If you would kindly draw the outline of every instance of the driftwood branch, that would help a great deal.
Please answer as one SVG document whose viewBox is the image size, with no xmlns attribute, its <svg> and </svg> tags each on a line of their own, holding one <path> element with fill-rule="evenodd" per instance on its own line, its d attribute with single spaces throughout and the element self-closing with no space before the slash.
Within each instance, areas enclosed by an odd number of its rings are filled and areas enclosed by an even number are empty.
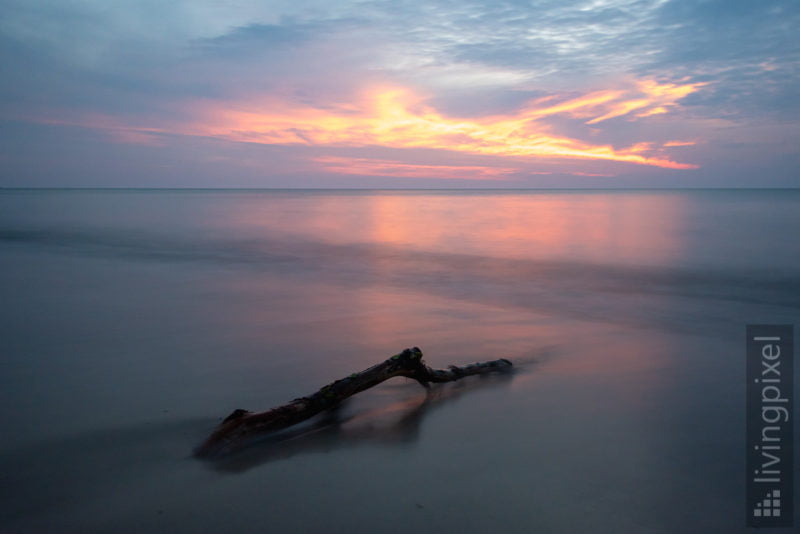
<svg viewBox="0 0 800 534">
<path fill-rule="evenodd" d="M 509 370 L 512 365 L 510 361 L 502 359 L 459 367 L 451 366 L 445 370 L 435 370 L 427 366 L 423 360 L 421 350 L 415 346 L 391 357 L 383 362 L 322 387 L 319 391 L 309 396 L 296 399 L 287 404 L 259 413 L 238 409 L 231 413 L 195 452 L 196 456 L 207 457 L 227 453 L 249 438 L 284 429 L 304 421 L 326 410 L 333 408 L 349 397 L 374 386 L 388 379 L 399 376 L 412 378 L 428 389 L 430 382 L 448 382 L 472 375 Z"/>
</svg>

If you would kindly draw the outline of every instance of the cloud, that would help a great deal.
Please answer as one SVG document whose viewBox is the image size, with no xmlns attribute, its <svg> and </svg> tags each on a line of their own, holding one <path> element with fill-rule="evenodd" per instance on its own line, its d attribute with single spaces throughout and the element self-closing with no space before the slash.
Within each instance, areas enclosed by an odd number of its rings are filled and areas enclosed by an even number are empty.
<svg viewBox="0 0 800 534">
<path fill-rule="evenodd" d="M 339 174 L 369 176 L 385 176 L 409 178 L 424 178 L 470 180 L 502 179 L 507 175 L 518 172 L 518 169 L 506 167 L 476 166 L 460 165 L 433 165 L 411 164 L 398 161 L 364 158 L 338 157 L 318 157 L 313 160 L 321 165 L 325 171 Z"/>
<path fill-rule="evenodd" d="M 200 101 L 192 103 L 184 114 L 187 119 L 166 121 L 155 117 L 132 124 L 119 118 L 97 114 L 63 118 L 42 117 L 37 122 L 76 125 L 107 131 L 116 142 L 159 144 L 154 136 L 165 134 L 210 137 L 237 142 L 277 145 L 356 147 L 422 148 L 478 155 L 521 159 L 603 160 L 676 169 L 695 169 L 698 165 L 671 160 L 663 150 L 675 144 L 657 144 L 637 138 L 629 146 L 620 148 L 557 133 L 547 120 L 554 117 L 563 117 L 590 126 L 616 119 L 636 121 L 655 112 L 662 114 L 678 106 L 678 100 L 701 89 L 702 83 L 662 83 L 652 80 L 635 80 L 611 89 L 593 91 L 582 95 L 551 95 L 533 100 L 511 114 L 468 118 L 448 116 L 429 105 L 423 97 L 406 88 L 382 87 L 365 90 L 356 101 L 318 107 L 269 95 L 254 101 Z M 408 174 L 413 167 L 397 164 L 393 168 Z M 363 174 L 364 161 L 354 168 L 353 174 Z M 390 169 L 382 163 L 383 167 L 371 166 L 375 170 Z M 592 130 L 585 128 L 584 135 L 592 134 Z M 416 166 L 428 172 L 433 169 Z"/>
<path fill-rule="evenodd" d="M 776 149 L 792 143 L 785 125 L 800 118 L 800 5 L 793 1 L 575 0 L 502 1 L 446 0 L 439 2 L 383 0 L 366 2 L 276 1 L 241 0 L 233 7 L 211 0 L 120 0 L 111 4 L 97 0 L 75 2 L 7 0 L 0 24 L 0 120 L 45 123 L 56 129 L 70 125 L 104 131 L 110 143 L 160 147 L 168 136 L 274 146 L 405 150 L 406 156 L 374 157 L 376 172 L 395 161 L 394 173 L 422 171 L 431 162 L 415 160 L 412 152 L 424 148 L 455 156 L 466 155 L 494 159 L 465 167 L 524 168 L 531 162 L 560 161 L 562 172 L 607 173 L 584 165 L 619 164 L 641 170 L 710 167 L 704 175 L 743 152 L 717 140 L 731 137 L 730 129 L 741 129 L 754 166 L 769 167 Z M 324 171 L 315 154 L 306 163 Z M 772 143 L 760 143 L 755 130 Z"/>
<path fill-rule="evenodd" d="M 800 4 L 790 0 L 767 0 L 756 2 L 744 0 L 708 0 L 703 2 L 675 1 L 665 3 L 655 14 L 652 41 L 655 47 L 648 60 L 637 65 L 634 70 L 640 75 L 647 76 L 670 71 L 675 76 L 687 75 L 697 80 L 709 82 L 707 89 L 687 99 L 683 104 L 695 109 L 694 113 L 745 122 L 770 120 L 775 121 L 797 120 L 800 116 L 800 86 L 797 82 L 800 62 L 800 41 L 797 37 L 797 29 L 800 25 Z"/>
<path fill-rule="evenodd" d="M 254 103 L 203 103 L 197 112 L 198 120 L 181 133 L 222 138 L 234 141 L 269 144 L 296 144 L 326 146 L 382 146 L 396 148 L 425 148 L 484 155 L 524 158 L 552 158 L 608 160 L 677 169 L 692 169 L 697 165 L 674 161 L 637 141 L 629 147 L 620 149 L 557 134 L 546 121 L 549 117 L 561 115 L 579 119 L 588 126 L 620 117 L 639 120 L 632 112 L 675 107 L 680 99 L 703 86 L 686 82 L 681 84 L 661 83 L 651 80 L 640 80 L 625 87 L 596 91 L 573 97 L 554 95 L 533 101 L 513 114 L 475 118 L 449 117 L 429 106 L 421 96 L 408 89 L 391 87 L 368 90 L 358 101 L 326 109 L 267 99 Z"/>
</svg>

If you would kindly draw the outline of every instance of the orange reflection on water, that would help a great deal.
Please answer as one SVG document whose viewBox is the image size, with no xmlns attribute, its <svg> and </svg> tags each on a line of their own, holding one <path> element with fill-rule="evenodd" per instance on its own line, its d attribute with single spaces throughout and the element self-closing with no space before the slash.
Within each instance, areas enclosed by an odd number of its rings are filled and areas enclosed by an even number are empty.
<svg viewBox="0 0 800 534">
<path fill-rule="evenodd" d="M 354 369 L 374 363 L 370 358 L 389 355 L 410 346 L 420 346 L 435 367 L 499 357 L 516 357 L 550 346 L 579 357 L 562 358 L 555 365 L 560 375 L 611 374 L 614 367 L 647 372 L 658 362 L 645 363 L 631 341 L 611 351 L 617 330 L 628 340 L 642 319 L 658 317 L 668 296 L 645 289 L 652 279 L 658 283 L 663 277 L 650 277 L 681 263 L 685 253 L 685 220 L 689 210 L 688 197 L 678 192 L 542 192 L 510 193 L 388 192 L 322 193 L 253 194 L 226 216 L 243 237 L 265 236 L 267 246 L 288 247 L 289 256 L 299 256 L 297 273 L 304 289 L 297 308 L 309 307 L 314 336 L 328 335 L 357 346 L 360 357 L 352 362 Z M 645 341 L 652 333 L 637 334 Z"/>
<path fill-rule="evenodd" d="M 538 194 L 458 195 L 378 195 L 363 198 L 364 227 L 341 229 L 340 239 L 349 234 L 361 241 L 387 244 L 414 249 L 507 258 L 569 259 L 605 263 L 662 264 L 680 256 L 682 252 L 681 236 L 683 205 L 680 195 L 568 193 L 542 193 Z"/>
<path fill-rule="evenodd" d="M 399 252 L 406 250 L 503 258 L 521 258 L 600 263 L 643 265 L 669 264 L 683 255 L 683 222 L 686 211 L 686 198 L 680 192 L 664 193 L 630 192 L 626 193 L 580 192 L 466 193 L 375 192 L 368 194 L 324 194 L 294 195 L 288 198 L 266 196 L 253 199 L 229 215 L 237 228 L 250 229 L 258 234 L 263 231 L 332 244 L 365 244 Z"/>
</svg>

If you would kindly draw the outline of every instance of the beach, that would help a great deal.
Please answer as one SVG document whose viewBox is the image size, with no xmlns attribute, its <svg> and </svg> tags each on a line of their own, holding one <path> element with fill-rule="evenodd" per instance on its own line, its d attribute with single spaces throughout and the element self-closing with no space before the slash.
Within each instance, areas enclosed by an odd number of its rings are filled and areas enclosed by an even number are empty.
<svg viewBox="0 0 800 534">
<path fill-rule="evenodd" d="M 794 324 L 800 307 L 800 192 L 794 190 L 449 191 L 445 190 L 8 190 L 0 191 L 0 366 L 3 439 L 0 445 L 0 532 L 67 532 L 673 532 L 745 532 L 745 325 Z M 397 377 L 349 400 L 339 410 L 217 462 L 196 459 L 191 452 L 233 409 L 268 410 L 415 345 L 435 369 L 506 357 L 515 364 L 512 374 L 470 378 L 426 390 L 413 381 Z"/>
</svg>

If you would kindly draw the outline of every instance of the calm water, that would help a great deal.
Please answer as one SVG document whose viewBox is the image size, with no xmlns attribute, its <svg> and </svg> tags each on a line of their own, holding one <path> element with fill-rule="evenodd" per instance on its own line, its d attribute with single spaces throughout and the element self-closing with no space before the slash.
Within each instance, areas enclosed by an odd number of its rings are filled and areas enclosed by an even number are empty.
<svg viewBox="0 0 800 534">
<path fill-rule="evenodd" d="M 744 328 L 747 323 L 798 323 L 800 308 L 800 191 L 555 192 L 1 191 L 0 198 L 0 389 L 3 437 L 0 441 L 0 532 L 736 532 L 744 530 Z M 220 462 L 200 462 L 190 452 L 232 408 L 260 410 L 281 404 L 416 344 L 434 367 L 506 357 L 518 364 L 513 376 L 466 380 L 434 389 L 429 396 L 414 382 L 397 378 L 351 400 L 336 414 Z"/>
</svg>

